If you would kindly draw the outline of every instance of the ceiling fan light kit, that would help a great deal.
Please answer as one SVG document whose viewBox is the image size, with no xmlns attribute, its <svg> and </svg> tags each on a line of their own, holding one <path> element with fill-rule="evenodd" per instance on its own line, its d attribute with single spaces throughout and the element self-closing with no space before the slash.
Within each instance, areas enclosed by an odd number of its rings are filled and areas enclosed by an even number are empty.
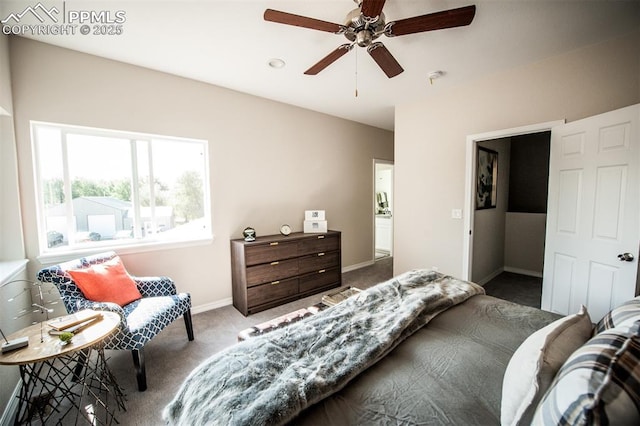
<svg viewBox="0 0 640 426">
<path fill-rule="evenodd" d="M 387 23 L 383 11 L 385 0 L 354 0 L 359 6 L 347 14 L 344 25 L 334 23 L 271 9 L 264 10 L 264 19 L 268 21 L 342 35 L 351 43 L 341 45 L 307 70 L 304 74 L 311 75 L 316 75 L 352 49 L 356 44 L 360 47 L 366 47 L 369 54 L 388 77 L 393 78 L 404 71 L 400 65 L 387 48 L 380 42 L 374 42 L 383 34 L 388 37 L 392 37 L 469 25 L 474 19 L 476 7 L 474 5 L 393 21 Z"/>
</svg>

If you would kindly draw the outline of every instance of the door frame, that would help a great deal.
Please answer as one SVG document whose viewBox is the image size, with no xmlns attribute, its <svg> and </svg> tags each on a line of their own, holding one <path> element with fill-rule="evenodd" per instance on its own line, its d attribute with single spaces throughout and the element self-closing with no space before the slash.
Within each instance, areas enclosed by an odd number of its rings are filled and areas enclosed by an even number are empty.
<svg viewBox="0 0 640 426">
<path fill-rule="evenodd" d="M 558 120 L 505 129 L 483 133 L 468 135 L 466 139 L 465 189 L 464 211 L 468 213 L 464 215 L 463 247 L 462 264 L 462 279 L 467 280 L 471 279 L 473 252 L 473 231 L 475 215 L 474 203 L 475 195 L 475 189 L 474 178 L 476 174 L 476 160 L 477 144 L 484 141 L 521 135 L 549 131 L 555 126 L 565 124 L 566 120 Z"/>
<path fill-rule="evenodd" d="M 372 181 L 373 185 L 372 192 L 372 206 L 374 210 L 372 225 L 373 231 L 373 239 L 372 244 L 373 248 L 372 252 L 373 256 L 373 262 L 377 261 L 376 260 L 376 235 L 377 231 L 376 226 L 376 217 L 375 213 L 376 199 L 376 179 L 377 175 L 376 170 L 376 166 L 379 164 L 383 164 L 392 166 L 392 174 L 391 172 L 392 180 L 392 184 L 391 188 L 393 197 L 394 188 L 395 184 L 395 168 L 394 161 L 390 160 L 386 160 L 374 158 L 373 161 L 373 172 Z M 394 226 L 393 218 L 392 220 L 391 241 L 391 245 L 390 256 L 393 256 L 394 234 L 393 230 Z M 393 216 L 393 210 L 392 213 Z"/>
</svg>

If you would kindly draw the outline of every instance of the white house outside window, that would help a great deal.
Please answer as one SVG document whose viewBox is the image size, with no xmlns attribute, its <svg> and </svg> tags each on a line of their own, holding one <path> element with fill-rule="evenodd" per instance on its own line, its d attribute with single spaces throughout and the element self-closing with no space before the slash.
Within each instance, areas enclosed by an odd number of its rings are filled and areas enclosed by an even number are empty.
<svg viewBox="0 0 640 426">
<path fill-rule="evenodd" d="M 171 242 L 181 242 L 211 238 L 207 141 L 35 122 L 32 122 L 32 137 L 34 148 L 41 252 L 57 252 L 96 247 L 112 247 Z"/>
</svg>

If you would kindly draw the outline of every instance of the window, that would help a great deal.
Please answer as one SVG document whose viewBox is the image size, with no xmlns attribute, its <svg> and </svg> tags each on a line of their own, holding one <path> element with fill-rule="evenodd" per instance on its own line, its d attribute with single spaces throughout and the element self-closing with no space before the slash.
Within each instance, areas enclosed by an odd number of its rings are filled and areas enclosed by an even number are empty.
<svg viewBox="0 0 640 426">
<path fill-rule="evenodd" d="M 52 252 L 87 248 L 188 241 L 211 238 L 207 141 L 87 128 L 36 122 L 32 122 L 32 138 L 34 147 L 39 230 L 41 252 Z"/>
</svg>

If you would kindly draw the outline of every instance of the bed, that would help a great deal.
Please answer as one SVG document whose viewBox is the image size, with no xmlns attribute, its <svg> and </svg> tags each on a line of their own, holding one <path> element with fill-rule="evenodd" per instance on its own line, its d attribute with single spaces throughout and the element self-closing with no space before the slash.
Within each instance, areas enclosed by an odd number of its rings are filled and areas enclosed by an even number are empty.
<svg viewBox="0 0 640 426">
<path fill-rule="evenodd" d="M 406 273 L 366 290 L 361 294 L 283 329 L 250 339 L 211 357 L 194 370 L 162 413 L 167 424 L 291 424 L 300 425 L 429 424 L 474 425 L 523 424 L 592 424 L 639 421 L 640 300 L 634 299 L 619 309 L 611 312 L 594 327 L 585 309 L 566 317 L 487 296 L 480 286 L 426 270 Z"/>
</svg>

